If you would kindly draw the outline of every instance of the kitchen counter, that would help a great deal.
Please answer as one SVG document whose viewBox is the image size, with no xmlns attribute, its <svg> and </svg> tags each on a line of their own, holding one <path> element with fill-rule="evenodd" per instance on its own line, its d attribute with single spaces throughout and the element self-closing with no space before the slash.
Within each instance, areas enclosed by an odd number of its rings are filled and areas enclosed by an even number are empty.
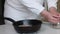
<svg viewBox="0 0 60 34">
<path fill-rule="evenodd" d="M 52 28 L 49 24 L 42 24 L 42 26 L 40 30 L 39 32 L 38 30 L 38 34 L 60 34 L 60 29 L 56 29 Z M 0 34 L 18 34 L 14 29 L 12 24 L 6 23 L 8 24 L 2 25 L 0 25 Z M 36 33 L 35 32 L 35 34 L 36 34 Z"/>
</svg>

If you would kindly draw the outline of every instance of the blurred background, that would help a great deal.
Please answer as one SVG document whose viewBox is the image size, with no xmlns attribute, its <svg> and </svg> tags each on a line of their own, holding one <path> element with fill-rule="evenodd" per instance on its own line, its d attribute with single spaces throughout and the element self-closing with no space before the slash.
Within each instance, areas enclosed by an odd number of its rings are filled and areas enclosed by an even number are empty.
<svg viewBox="0 0 60 34">
<path fill-rule="evenodd" d="M 6 0 L 0 0 L 0 25 L 6 24 L 4 22 L 3 16 L 4 10 L 4 1 Z"/>
<path fill-rule="evenodd" d="M 58 0 L 57 4 L 58 10 L 59 13 L 60 11 L 60 0 Z"/>
</svg>

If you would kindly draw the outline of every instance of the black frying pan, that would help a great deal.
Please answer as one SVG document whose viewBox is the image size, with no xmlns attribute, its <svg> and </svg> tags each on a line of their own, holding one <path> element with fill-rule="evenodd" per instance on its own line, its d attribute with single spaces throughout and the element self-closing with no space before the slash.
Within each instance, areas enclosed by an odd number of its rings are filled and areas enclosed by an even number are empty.
<svg viewBox="0 0 60 34">
<path fill-rule="evenodd" d="M 7 17 L 3 18 L 6 19 L 12 22 L 13 22 L 14 29 L 19 33 L 33 33 L 38 31 L 41 27 L 42 22 L 40 20 L 30 19 L 25 20 L 15 21 L 13 19 L 9 18 L 5 18 Z M 26 23 L 28 24 L 23 24 Z"/>
</svg>

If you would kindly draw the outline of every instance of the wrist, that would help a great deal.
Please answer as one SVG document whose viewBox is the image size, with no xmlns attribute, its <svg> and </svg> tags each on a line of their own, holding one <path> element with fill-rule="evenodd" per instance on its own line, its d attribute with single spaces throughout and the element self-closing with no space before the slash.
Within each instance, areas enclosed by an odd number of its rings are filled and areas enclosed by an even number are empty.
<svg viewBox="0 0 60 34">
<path fill-rule="evenodd" d="M 57 9 L 55 7 L 51 7 L 50 9 L 49 7 L 49 12 L 57 12 Z"/>
<path fill-rule="evenodd" d="M 52 14 L 57 14 L 57 9 L 53 7 L 51 7 L 50 9 L 49 7 L 49 12 Z"/>
<path fill-rule="evenodd" d="M 47 16 L 50 14 L 47 10 L 43 10 L 41 13 L 41 16 L 45 17 L 49 17 Z"/>
</svg>

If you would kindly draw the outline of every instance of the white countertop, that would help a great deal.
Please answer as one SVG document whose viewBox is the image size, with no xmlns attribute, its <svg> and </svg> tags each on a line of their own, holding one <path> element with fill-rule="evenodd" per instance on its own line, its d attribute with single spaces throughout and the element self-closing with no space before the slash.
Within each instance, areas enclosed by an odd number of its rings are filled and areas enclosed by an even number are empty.
<svg viewBox="0 0 60 34">
<path fill-rule="evenodd" d="M 39 34 L 60 34 L 60 29 L 55 29 L 51 27 L 49 26 L 51 25 L 46 24 L 42 24 L 41 29 L 38 33 Z M 13 25 L 9 24 L 4 24 L 6 25 L 0 25 L 0 34 L 19 34 L 14 30 Z"/>
</svg>

